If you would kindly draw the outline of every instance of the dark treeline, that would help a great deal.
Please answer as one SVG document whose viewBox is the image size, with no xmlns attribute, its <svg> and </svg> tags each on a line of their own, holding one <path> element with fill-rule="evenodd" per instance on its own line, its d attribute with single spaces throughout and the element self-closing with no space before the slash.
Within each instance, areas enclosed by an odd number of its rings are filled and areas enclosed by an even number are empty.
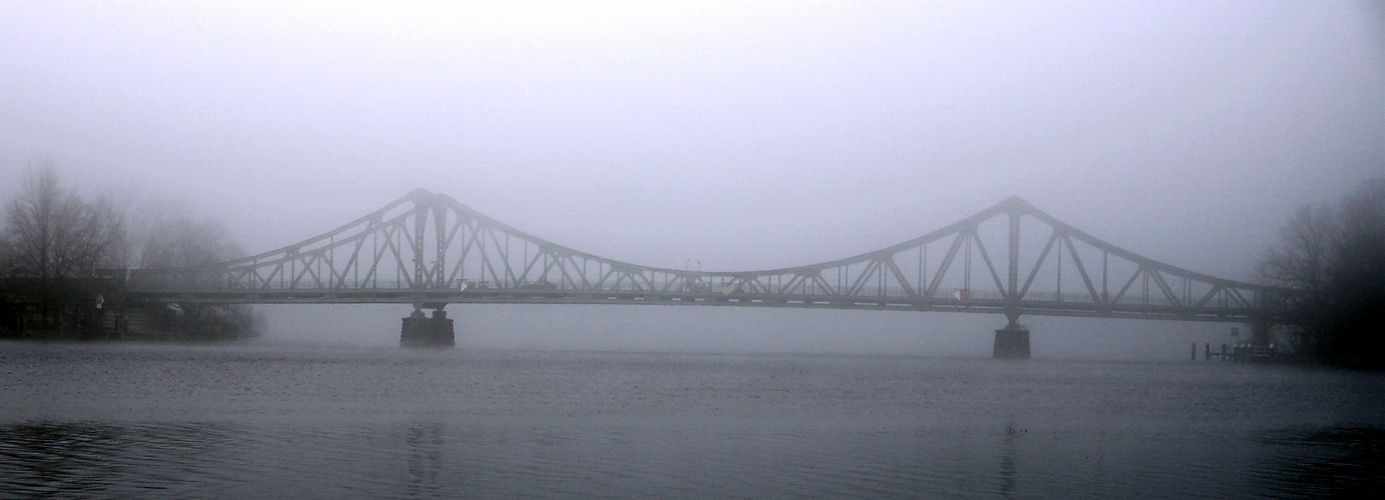
<svg viewBox="0 0 1385 500">
<path fill-rule="evenodd" d="M 1385 210 L 1385 178 L 1374 178 L 1365 182 L 1336 205 L 1320 204 L 1301 207 L 1281 229 L 1281 242 L 1268 251 L 1260 266 L 1262 276 L 1271 284 L 1294 288 L 1304 293 L 1281 304 L 1294 347 L 1300 352 L 1329 363 L 1372 369 L 1385 369 Z"/>
<path fill-rule="evenodd" d="M 231 339 L 254 335 L 253 316 L 248 306 L 208 306 L 165 304 L 125 304 L 119 300 L 128 269 L 181 267 L 224 261 L 243 254 L 219 222 L 208 219 L 193 219 L 167 205 L 149 205 L 140 210 L 120 209 L 110 196 L 100 195 L 89 201 L 63 185 L 51 162 L 39 162 L 26 172 L 20 191 L 5 206 L 4 230 L 0 234 L 0 337 L 49 338 L 155 338 L 191 340 Z"/>
</svg>

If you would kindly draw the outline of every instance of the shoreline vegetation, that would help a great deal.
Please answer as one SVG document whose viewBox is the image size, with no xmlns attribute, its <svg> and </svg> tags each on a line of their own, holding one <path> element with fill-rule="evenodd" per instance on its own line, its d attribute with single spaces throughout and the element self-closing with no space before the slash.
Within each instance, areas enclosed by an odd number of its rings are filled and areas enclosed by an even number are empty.
<svg viewBox="0 0 1385 500">
<path fill-rule="evenodd" d="M 1285 324 L 1273 325 L 1271 338 L 1259 341 L 1283 342 L 1294 355 L 1324 364 L 1354 368 L 1377 370 L 1385 369 L 1385 178 L 1376 177 L 1365 181 L 1334 206 L 1325 203 L 1303 206 L 1281 227 L 1279 245 L 1268 250 L 1260 262 L 1259 271 L 1264 284 L 1289 288 L 1301 292 L 1269 306 L 1278 308 Z"/>
<path fill-rule="evenodd" d="M 258 322 L 250 305 L 195 305 L 126 303 L 122 291 L 130 269 L 176 268 L 226 261 L 244 254 L 217 220 L 190 218 L 188 211 L 168 202 L 148 202 L 136 209 L 132 203 L 117 204 L 117 196 L 105 192 L 88 201 L 63 185 L 51 161 L 31 163 L 17 197 L 5 204 L 4 230 L 0 233 L 0 338 L 46 340 L 131 340 L 222 341 L 258 336 Z"/>
</svg>

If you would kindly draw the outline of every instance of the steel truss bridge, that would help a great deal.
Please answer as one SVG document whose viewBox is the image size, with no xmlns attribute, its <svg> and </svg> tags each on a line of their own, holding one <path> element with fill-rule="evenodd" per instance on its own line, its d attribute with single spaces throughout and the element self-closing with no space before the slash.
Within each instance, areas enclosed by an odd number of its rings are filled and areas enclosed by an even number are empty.
<svg viewBox="0 0 1385 500">
<path fill-rule="evenodd" d="M 199 303 L 399 303 L 437 310 L 453 303 L 618 304 L 933 311 L 1005 314 L 1013 327 L 1020 315 L 1038 315 L 1252 323 L 1270 319 L 1267 305 L 1285 296 L 1287 290 L 1213 277 L 1140 256 L 1074 228 L 1014 197 L 941 229 L 889 247 L 833 261 L 768 270 L 708 272 L 645 266 L 593 255 L 540 238 L 482 214 L 445 195 L 419 190 L 334 230 L 279 249 L 223 263 L 190 268 L 131 271 L 126 298 L 136 302 Z"/>
</svg>

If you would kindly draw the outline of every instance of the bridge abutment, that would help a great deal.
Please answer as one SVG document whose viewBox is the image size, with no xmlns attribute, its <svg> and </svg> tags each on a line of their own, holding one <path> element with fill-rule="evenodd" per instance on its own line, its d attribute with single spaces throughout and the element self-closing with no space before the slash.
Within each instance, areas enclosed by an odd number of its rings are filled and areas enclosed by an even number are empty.
<svg viewBox="0 0 1385 500">
<path fill-rule="evenodd" d="M 400 345 L 404 347 L 453 347 L 455 343 L 454 321 L 448 318 L 445 311 L 440 308 L 434 309 L 432 317 L 426 317 L 420 307 L 408 317 L 403 318 L 400 341 Z"/>
<path fill-rule="evenodd" d="M 1006 327 L 995 331 L 995 336 L 993 348 L 993 359 L 1027 359 L 1031 358 L 1030 347 L 1029 330 L 1012 320 Z"/>
</svg>

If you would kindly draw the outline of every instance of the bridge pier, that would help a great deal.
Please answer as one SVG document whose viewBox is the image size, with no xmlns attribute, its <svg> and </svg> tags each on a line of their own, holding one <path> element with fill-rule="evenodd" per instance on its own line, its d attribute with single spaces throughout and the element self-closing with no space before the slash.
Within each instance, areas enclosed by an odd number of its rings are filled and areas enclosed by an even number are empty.
<svg viewBox="0 0 1385 500">
<path fill-rule="evenodd" d="M 421 307 L 416 306 L 415 311 L 408 317 L 403 318 L 400 341 L 401 347 L 453 347 L 455 343 L 454 321 L 447 318 L 446 312 L 440 306 L 434 309 L 431 317 L 425 317 Z"/>
<path fill-rule="evenodd" d="M 1030 349 L 1029 330 L 1018 324 L 1017 317 L 1011 317 L 1006 327 L 995 331 L 995 337 L 993 347 L 993 359 L 1027 359 L 1031 358 Z"/>
</svg>

